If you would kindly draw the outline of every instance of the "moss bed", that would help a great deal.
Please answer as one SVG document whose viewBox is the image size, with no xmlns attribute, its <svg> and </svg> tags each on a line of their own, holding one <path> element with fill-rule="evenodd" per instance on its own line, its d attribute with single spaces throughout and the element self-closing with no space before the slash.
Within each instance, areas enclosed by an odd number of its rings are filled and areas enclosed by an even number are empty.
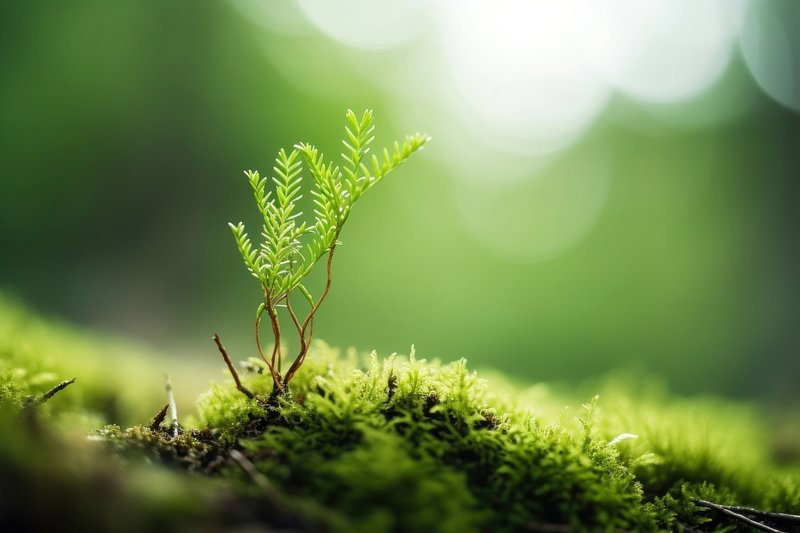
<svg viewBox="0 0 800 533">
<path fill-rule="evenodd" d="M 160 417 L 126 429 L 110 424 L 85 436 L 87 421 L 102 420 L 103 394 L 81 392 L 81 379 L 43 404 L 36 401 L 64 373 L 64 362 L 47 365 L 30 353 L 21 354 L 0 340 L 0 434 L 0 531 L 73 529 L 119 531 L 470 531 L 751 531 L 751 526 L 703 503 L 752 507 L 764 512 L 800 513 L 800 479 L 796 462 L 778 466 L 770 453 L 770 440 L 755 408 L 712 400 L 676 400 L 650 386 L 632 387 L 613 380 L 597 387 L 601 393 L 573 411 L 563 406 L 572 402 L 544 387 L 512 384 L 497 374 L 484 381 L 462 361 L 446 364 L 410 357 L 347 356 L 318 342 L 284 398 L 271 397 L 271 378 L 255 363 L 244 379 L 257 398 L 250 400 L 228 383 L 215 385 L 197 401 L 197 415 L 177 427 Z M 781 531 L 800 531 L 800 523 L 787 517 L 739 512 Z"/>
</svg>

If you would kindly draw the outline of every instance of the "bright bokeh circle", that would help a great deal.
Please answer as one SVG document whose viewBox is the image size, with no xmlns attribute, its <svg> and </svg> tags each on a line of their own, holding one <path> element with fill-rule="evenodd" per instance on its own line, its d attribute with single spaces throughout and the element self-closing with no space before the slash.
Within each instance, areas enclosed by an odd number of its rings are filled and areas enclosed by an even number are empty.
<svg viewBox="0 0 800 533">
<path fill-rule="evenodd" d="M 443 49 L 455 88 L 449 104 L 459 106 L 462 113 L 469 116 L 477 131 L 483 131 L 487 142 L 523 152 L 540 153 L 563 148 L 578 137 L 604 108 L 609 93 L 608 88 L 588 67 L 575 37 L 576 17 L 572 1 L 551 2 L 546 0 L 467 0 L 452 4 L 441 24 Z"/>
<path fill-rule="evenodd" d="M 385 0 L 297 0 L 297 3 L 311 22 L 323 32 L 342 44 L 363 49 L 384 49 L 397 47 L 405 44 L 413 39 L 427 26 L 431 11 L 426 0 L 405 0 L 401 1 Z"/>
<path fill-rule="evenodd" d="M 537 171 L 529 179 L 511 183 L 477 183 L 461 185 L 457 191 L 458 206 L 464 225 L 478 242 L 496 255 L 510 261 L 521 262 L 537 262 L 554 258 L 577 246 L 588 235 L 599 219 L 607 200 L 611 177 L 611 171 L 607 156 L 600 151 L 577 158 L 565 159 L 546 169 Z"/>
<path fill-rule="evenodd" d="M 752 0 L 740 38 L 740 46 L 745 60 L 755 80 L 765 93 L 781 104 L 796 111 L 800 111 L 800 30 L 800 3 L 796 0 Z"/>
<path fill-rule="evenodd" d="M 636 99 L 654 103 L 672 103 L 694 98 L 712 86 L 726 68 L 731 58 L 743 9 L 743 2 L 733 0 L 578 0 L 579 10 L 580 32 L 572 36 L 581 44 L 586 57 L 598 74 L 622 92 Z"/>
</svg>

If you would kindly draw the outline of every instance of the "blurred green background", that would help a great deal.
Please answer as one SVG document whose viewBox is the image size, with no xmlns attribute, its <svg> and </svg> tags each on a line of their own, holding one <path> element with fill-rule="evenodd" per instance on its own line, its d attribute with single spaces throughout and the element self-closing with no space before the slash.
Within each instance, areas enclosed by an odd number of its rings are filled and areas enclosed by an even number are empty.
<svg viewBox="0 0 800 533">
<path fill-rule="evenodd" d="M 260 297 L 256 282 L 244 271 L 226 223 L 242 219 L 254 229 L 257 216 L 242 170 L 270 170 L 277 149 L 307 140 L 336 155 L 346 109 L 375 108 L 379 146 L 414 130 L 430 133 L 434 142 L 358 206 L 343 234 L 331 294 L 318 315 L 316 335 L 337 347 L 407 353 L 413 342 L 422 357 L 467 358 L 472 366 L 491 366 L 524 379 L 575 382 L 619 368 L 663 376 L 675 390 L 798 400 L 800 288 L 797 199 L 800 162 L 799 4 L 788 1 L 628 2 L 388 2 L 301 0 L 290 2 L 243 0 L 225 2 L 76 0 L 61 3 L 5 2 L 0 5 L 0 288 L 41 312 L 144 342 L 216 377 L 219 363 L 210 335 L 218 331 L 237 359 L 253 355 L 252 318 Z"/>
</svg>

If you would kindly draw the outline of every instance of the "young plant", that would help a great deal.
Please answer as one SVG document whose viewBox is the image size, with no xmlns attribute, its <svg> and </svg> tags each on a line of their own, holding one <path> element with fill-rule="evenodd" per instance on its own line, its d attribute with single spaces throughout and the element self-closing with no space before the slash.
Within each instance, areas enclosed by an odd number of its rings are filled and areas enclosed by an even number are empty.
<svg viewBox="0 0 800 533">
<path fill-rule="evenodd" d="M 256 347 L 273 379 L 273 394 L 285 394 L 288 384 L 301 366 L 309 349 L 314 329 L 314 317 L 328 293 L 331 285 L 333 260 L 341 231 L 355 204 L 363 194 L 425 145 L 431 138 L 421 134 L 407 135 L 402 143 L 395 141 L 391 150 L 384 148 L 380 156 L 368 153 L 374 138 L 373 112 L 367 109 L 360 118 L 349 109 L 346 114 L 344 149 L 340 166 L 328 161 L 317 148 L 307 143 L 297 143 L 289 153 L 282 148 L 278 153 L 273 176 L 269 179 L 254 171 L 245 172 L 253 192 L 257 207 L 263 219 L 261 242 L 254 246 L 247 234 L 243 223 L 229 224 L 246 267 L 259 282 L 263 300 L 256 311 L 255 326 Z M 282 330 L 278 310 L 285 307 L 299 340 L 298 352 L 288 370 L 282 374 Z M 318 262 L 326 256 L 326 283 L 316 300 L 302 283 Z M 314 217 L 309 221 L 304 220 L 296 204 L 302 196 L 304 170 L 313 178 L 310 189 L 314 205 Z M 264 313 L 268 318 L 274 342 L 271 353 L 267 356 L 262 348 L 260 328 Z M 214 339 L 228 366 L 238 389 L 249 397 L 254 396 L 242 384 L 219 338 L 216 334 Z M 292 305 L 291 297 L 296 291 L 302 295 L 308 307 L 308 311 L 301 321 Z"/>
</svg>

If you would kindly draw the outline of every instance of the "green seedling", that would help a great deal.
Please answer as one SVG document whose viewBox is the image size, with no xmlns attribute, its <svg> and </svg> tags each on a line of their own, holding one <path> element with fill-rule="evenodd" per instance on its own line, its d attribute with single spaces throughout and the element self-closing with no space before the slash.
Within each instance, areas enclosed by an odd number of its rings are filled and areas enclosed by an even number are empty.
<svg viewBox="0 0 800 533">
<path fill-rule="evenodd" d="M 296 144 L 291 151 L 279 150 L 271 178 L 261 177 L 258 171 L 245 171 L 263 222 L 261 234 L 263 240 L 256 245 L 252 243 L 242 222 L 230 224 L 240 253 L 247 268 L 260 284 L 263 300 L 256 311 L 255 326 L 256 348 L 272 377 L 275 395 L 285 394 L 287 386 L 304 361 L 313 335 L 315 315 L 328 294 L 331 284 L 333 259 L 342 229 L 355 205 L 364 194 L 426 144 L 431 138 L 422 134 L 407 135 L 402 142 L 395 142 L 391 150 L 384 147 L 380 155 L 368 154 L 374 138 L 373 112 L 367 109 L 360 118 L 348 109 L 340 165 L 329 162 L 317 148 L 307 143 Z M 288 370 L 283 374 L 282 333 L 279 308 L 285 308 L 299 339 L 299 350 Z M 326 282 L 316 300 L 303 281 L 325 256 Z M 313 178 L 309 189 L 314 205 L 313 219 L 305 220 L 297 204 L 304 190 L 303 175 L 306 171 Z M 273 348 L 269 355 L 265 354 L 261 341 L 260 328 L 264 314 L 268 317 L 273 338 Z M 228 366 L 238 389 L 248 396 L 253 396 L 242 384 L 219 338 L 216 334 L 214 339 Z M 299 291 L 309 308 L 304 317 L 299 317 L 293 306 L 291 297 Z"/>
</svg>

